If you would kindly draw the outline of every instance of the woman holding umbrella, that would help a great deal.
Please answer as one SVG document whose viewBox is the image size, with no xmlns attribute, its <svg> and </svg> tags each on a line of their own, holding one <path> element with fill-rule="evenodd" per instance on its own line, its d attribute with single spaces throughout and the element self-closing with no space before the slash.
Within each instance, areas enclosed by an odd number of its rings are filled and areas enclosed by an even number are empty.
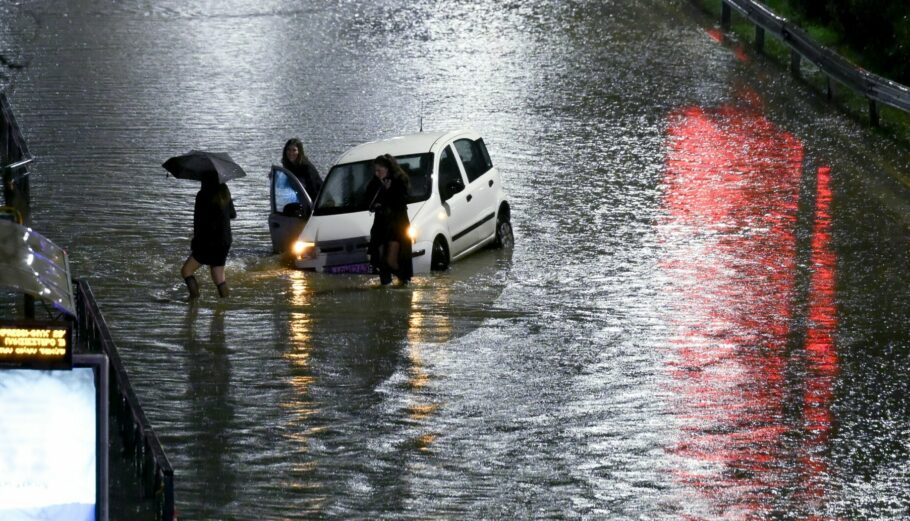
<svg viewBox="0 0 910 521">
<path fill-rule="evenodd" d="M 230 220 L 237 217 L 229 189 L 226 184 L 219 182 L 217 173 L 213 171 L 202 177 L 202 185 L 195 199 L 193 229 L 194 233 L 191 243 L 191 253 L 181 268 L 181 273 L 187 285 L 191 298 L 197 298 L 199 294 L 199 287 L 194 275 L 195 271 L 203 265 L 209 265 L 212 279 L 217 288 L 220 297 L 226 297 L 228 293 L 224 269 L 228 252 L 232 242 Z"/>
<path fill-rule="evenodd" d="M 191 253 L 181 268 L 181 273 L 187 285 L 192 300 L 199 296 L 199 286 L 193 274 L 202 265 L 210 266 L 212 279 L 216 286 L 221 297 L 226 297 L 228 293 L 224 271 L 227 255 L 232 242 L 230 220 L 237 216 L 226 182 L 246 175 L 242 168 L 238 165 L 225 153 L 193 150 L 186 154 L 173 157 L 164 162 L 162 166 L 171 174 L 178 178 L 201 181 L 202 185 L 195 198 L 194 215 L 194 234 L 191 243 Z"/>
</svg>

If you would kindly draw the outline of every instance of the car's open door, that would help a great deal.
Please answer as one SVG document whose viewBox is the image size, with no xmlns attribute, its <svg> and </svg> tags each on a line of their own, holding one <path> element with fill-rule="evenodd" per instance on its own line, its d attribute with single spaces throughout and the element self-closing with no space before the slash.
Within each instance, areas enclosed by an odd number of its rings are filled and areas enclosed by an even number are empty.
<svg viewBox="0 0 910 521">
<path fill-rule="evenodd" d="M 271 184 L 270 194 L 271 204 L 271 210 L 268 220 L 274 253 L 282 253 L 288 250 L 291 244 L 296 240 L 311 214 L 313 206 L 313 198 L 317 194 L 308 194 L 298 179 L 287 170 L 279 166 L 272 166 L 269 177 Z"/>
</svg>

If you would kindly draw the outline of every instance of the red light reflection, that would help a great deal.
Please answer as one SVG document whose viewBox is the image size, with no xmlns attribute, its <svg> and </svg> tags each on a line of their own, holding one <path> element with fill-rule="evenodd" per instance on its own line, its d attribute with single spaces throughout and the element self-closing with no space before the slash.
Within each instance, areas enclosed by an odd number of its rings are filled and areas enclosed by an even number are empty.
<svg viewBox="0 0 910 521">
<path fill-rule="evenodd" d="M 800 459 L 800 464 L 804 470 L 802 488 L 803 500 L 819 508 L 824 495 L 824 484 L 817 476 L 824 476 L 827 470 L 827 464 L 821 452 L 827 444 L 832 420 L 830 406 L 833 399 L 832 389 L 837 372 L 838 363 L 833 334 L 836 329 L 835 294 L 835 258 L 831 248 L 831 228 L 830 205 L 832 199 L 830 167 L 821 167 L 817 173 L 816 206 L 811 245 L 811 263 L 814 268 L 810 278 L 808 321 L 805 344 L 806 354 L 806 369 L 809 375 L 803 399 L 803 414 L 807 450 Z"/>
<path fill-rule="evenodd" d="M 708 37 L 712 40 L 718 43 L 724 43 L 726 40 L 726 36 L 720 28 L 714 27 L 705 30 Z M 737 44 L 733 48 L 734 57 L 738 60 L 745 63 L 750 61 L 750 57 L 741 44 Z"/>
<path fill-rule="evenodd" d="M 818 171 L 817 208 L 811 244 L 812 269 L 804 350 L 807 363 L 801 418 L 794 419 L 786 406 L 792 399 L 793 382 L 787 382 L 795 320 L 794 306 L 807 296 L 797 294 L 797 223 L 804 154 L 801 142 L 762 117 L 760 97 L 748 91 L 741 98 L 753 108 L 685 109 L 671 114 L 664 200 L 665 219 L 659 226 L 667 253 L 661 265 L 670 282 L 674 331 L 669 371 L 679 407 L 680 439 L 670 451 L 678 460 L 676 478 L 700 500 L 689 504 L 691 518 L 753 519 L 766 517 L 772 511 L 815 513 L 820 508 L 815 499 L 825 495 L 821 475 L 826 469 L 820 454 L 829 434 L 831 391 L 837 364 L 832 334 L 836 326 L 834 303 L 834 258 L 830 248 L 830 170 Z M 804 439 L 796 455 L 787 435 Z"/>
<path fill-rule="evenodd" d="M 714 27 L 706 29 L 706 34 L 713 40 L 718 43 L 722 43 L 725 38 L 724 34 L 719 28 Z"/>
</svg>

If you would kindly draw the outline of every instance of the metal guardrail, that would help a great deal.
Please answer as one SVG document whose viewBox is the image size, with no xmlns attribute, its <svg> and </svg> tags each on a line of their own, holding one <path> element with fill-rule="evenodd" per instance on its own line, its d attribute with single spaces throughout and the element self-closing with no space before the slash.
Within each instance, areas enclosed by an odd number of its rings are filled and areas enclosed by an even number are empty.
<svg viewBox="0 0 910 521">
<path fill-rule="evenodd" d="M 76 345 L 90 352 L 99 352 L 107 355 L 110 369 L 109 386 L 110 405 L 109 410 L 118 420 L 125 449 L 134 459 L 145 499 L 154 500 L 157 521 L 175 521 L 174 471 L 131 386 L 124 366 L 89 285 L 84 280 L 74 280 L 76 313 Z M 19 127 L 5 92 L 0 89 L 0 172 L 2 176 L 4 201 L 2 206 L 28 224 L 30 201 L 27 164 L 33 159 Z M 34 298 L 26 294 L 25 317 L 34 317 Z"/>
<path fill-rule="evenodd" d="M 156 519 L 162 521 L 175 521 L 174 472 L 153 428 L 143 412 L 140 403 L 131 386 L 125 369 L 105 321 L 98 307 L 91 289 L 86 281 L 78 279 L 74 281 L 78 314 L 76 329 L 76 344 L 84 347 L 91 352 L 102 352 L 108 356 L 110 365 L 110 412 L 118 417 L 125 448 L 137 463 L 137 469 L 146 499 L 154 499 L 156 507 Z"/>
<path fill-rule="evenodd" d="M 833 92 L 830 82 L 831 78 L 869 100 L 870 120 L 873 126 L 878 126 L 879 122 L 877 103 L 887 105 L 910 114 L 910 89 L 906 86 L 869 72 L 850 62 L 838 54 L 812 40 L 804 31 L 794 24 L 776 14 L 763 5 L 753 0 L 722 0 L 722 26 L 726 29 L 730 28 L 731 9 L 734 9 L 756 26 L 755 46 L 760 53 L 763 49 L 765 31 L 769 32 L 788 45 L 791 50 L 791 71 L 799 76 L 800 59 L 803 58 L 816 65 L 828 78 L 828 98 L 832 98 Z"/>
</svg>

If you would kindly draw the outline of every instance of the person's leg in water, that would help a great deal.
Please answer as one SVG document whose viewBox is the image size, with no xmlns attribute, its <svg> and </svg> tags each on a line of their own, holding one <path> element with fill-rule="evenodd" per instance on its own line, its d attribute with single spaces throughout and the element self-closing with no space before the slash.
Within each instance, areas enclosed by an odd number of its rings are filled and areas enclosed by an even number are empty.
<svg viewBox="0 0 910 521">
<path fill-rule="evenodd" d="M 398 260 L 400 249 L 400 244 L 396 241 L 390 241 L 387 245 L 384 259 L 391 273 L 394 274 L 400 278 L 399 271 L 399 264 Z M 391 275 L 389 277 L 389 282 L 391 282 Z"/>
<path fill-rule="evenodd" d="M 220 297 L 227 297 L 229 293 L 225 278 L 224 266 L 211 266 L 211 276 L 213 281 L 217 288 Z"/>
<path fill-rule="evenodd" d="M 392 274 L 389 265 L 388 266 L 386 253 L 388 249 L 388 243 L 379 246 L 379 261 L 378 265 L 380 278 L 380 283 L 384 286 L 390 284 L 392 281 Z"/>
<path fill-rule="evenodd" d="M 181 274 L 187 286 L 191 299 L 199 298 L 199 288 L 198 283 L 194 275 L 195 272 L 201 265 L 191 254 L 181 268 Z"/>
<path fill-rule="evenodd" d="M 400 267 L 399 257 L 401 253 L 401 246 L 399 242 L 390 242 L 386 258 L 386 261 L 389 266 L 391 271 L 399 280 L 403 284 L 409 283 L 410 277 L 402 273 L 401 266 Z"/>
</svg>

